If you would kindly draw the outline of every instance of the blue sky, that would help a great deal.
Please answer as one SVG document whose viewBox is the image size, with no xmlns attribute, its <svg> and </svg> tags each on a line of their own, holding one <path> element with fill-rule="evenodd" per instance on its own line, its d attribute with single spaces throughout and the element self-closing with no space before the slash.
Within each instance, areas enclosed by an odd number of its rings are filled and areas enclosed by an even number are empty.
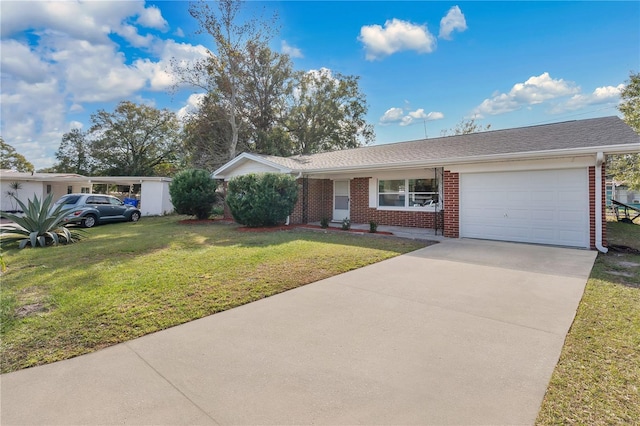
<svg viewBox="0 0 640 426">
<path fill-rule="evenodd" d="M 463 119 L 475 117 L 479 123 L 497 129 L 618 114 L 619 92 L 630 73 L 640 71 L 640 2 L 539 2 L 312 1 L 250 2 L 246 4 L 247 13 L 264 11 L 267 18 L 276 10 L 281 28 L 270 46 L 275 50 L 291 54 L 296 69 L 309 71 L 326 68 L 334 72 L 358 76 L 369 105 L 368 121 L 375 126 L 377 144 L 425 138 L 436 137 Z M 86 1 L 4 1 L 0 2 L 1 116 L 0 135 L 38 168 L 52 166 L 63 134 L 73 128 L 89 128 L 89 117 L 99 109 L 112 110 L 122 99 L 145 103 L 184 114 L 197 102 L 198 92 L 188 87 L 170 94 L 171 76 L 168 72 L 170 59 L 193 60 L 201 57 L 211 45 L 209 37 L 195 34 L 197 24 L 189 15 L 187 1 Z"/>
</svg>

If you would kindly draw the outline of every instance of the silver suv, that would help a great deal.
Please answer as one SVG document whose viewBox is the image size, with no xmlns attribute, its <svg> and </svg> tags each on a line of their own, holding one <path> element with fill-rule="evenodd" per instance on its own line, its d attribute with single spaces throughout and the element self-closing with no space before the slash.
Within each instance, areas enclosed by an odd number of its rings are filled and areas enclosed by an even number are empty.
<svg viewBox="0 0 640 426">
<path fill-rule="evenodd" d="M 131 205 L 125 204 L 117 198 L 109 195 L 97 194 L 69 194 L 60 198 L 55 204 L 60 206 L 62 203 L 64 209 L 69 209 L 70 213 L 64 220 L 68 223 L 79 223 L 86 228 L 90 228 L 101 223 L 121 221 L 128 221 L 137 222 L 141 216 L 140 210 Z"/>
</svg>

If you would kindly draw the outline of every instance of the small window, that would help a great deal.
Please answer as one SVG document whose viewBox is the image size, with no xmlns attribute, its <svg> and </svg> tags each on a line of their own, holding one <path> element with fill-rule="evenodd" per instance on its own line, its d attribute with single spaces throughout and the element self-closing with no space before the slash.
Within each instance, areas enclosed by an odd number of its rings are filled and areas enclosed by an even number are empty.
<svg viewBox="0 0 640 426">
<path fill-rule="evenodd" d="M 67 189 L 67 194 L 72 194 L 73 192 L 73 186 L 68 186 Z"/>
<path fill-rule="evenodd" d="M 82 187 L 81 189 L 81 193 L 90 193 L 90 188 L 86 187 Z"/>
<path fill-rule="evenodd" d="M 47 184 L 46 187 L 46 194 L 50 194 L 52 190 L 52 186 L 49 184 Z"/>
</svg>

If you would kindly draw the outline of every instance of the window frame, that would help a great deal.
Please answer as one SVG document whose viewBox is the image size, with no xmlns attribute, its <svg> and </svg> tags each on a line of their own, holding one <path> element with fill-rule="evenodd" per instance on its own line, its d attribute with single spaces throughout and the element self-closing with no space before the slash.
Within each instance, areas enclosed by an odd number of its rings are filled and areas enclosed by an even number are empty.
<svg viewBox="0 0 640 426">
<path fill-rule="evenodd" d="M 393 178 L 377 179 L 376 192 L 376 202 L 378 210 L 411 211 L 437 211 L 442 200 L 441 193 L 441 184 L 437 178 L 417 177 L 408 177 L 406 178 Z M 381 195 L 396 195 L 400 198 L 403 197 L 404 205 L 396 206 L 381 205 Z M 415 199 L 415 195 L 420 195 L 434 199 L 438 200 L 431 205 L 411 205 L 410 201 Z M 403 183 L 398 185 L 399 191 L 381 191 L 381 183 L 386 181 L 398 181 Z M 432 181 L 432 189 L 435 185 L 435 191 L 416 191 L 416 183 L 420 180 Z M 414 191 L 407 190 L 413 186 Z"/>
</svg>

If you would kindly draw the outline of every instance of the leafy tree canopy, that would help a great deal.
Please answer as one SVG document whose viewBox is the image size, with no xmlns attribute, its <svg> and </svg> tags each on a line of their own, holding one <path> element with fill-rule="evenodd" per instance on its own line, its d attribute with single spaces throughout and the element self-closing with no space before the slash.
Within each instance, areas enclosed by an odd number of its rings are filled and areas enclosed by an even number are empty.
<svg viewBox="0 0 640 426">
<path fill-rule="evenodd" d="M 275 27 L 275 20 L 242 19 L 246 14 L 241 13 L 242 0 L 220 0 L 214 8 L 204 1 L 192 4 L 190 12 L 200 25 L 200 33 L 212 35 L 214 49 L 207 58 L 188 66 L 174 60 L 173 69 L 180 86 L 189 85 L 204 90 L 207 94 L 198 111 L 185 127 L 185 142 L 193 165 L 213 169 L 230 160 L 243 151 L 285 156 L 356 147 L 370 142 L 374 139 L 373 127 L 366 123 L 367 102 L 358 85 L 358 77 L 338 74 L 325 69 L 317 71 L 294 72 L 290 56 L 272 51 L 268 46 Z"/>
<path fill-rule="evenodd" d="M 636 190 L 640 190 L 640 154 L 625 154 L 623 155 L 614 155 L 608 156 L 606 169 L 608 174 L 612 175 L 617 182 L 622 182 L 627 185 L 630 189 Z M 640 134 L 640 73 L 631 73 L 630 77 L 627 84 L 621 92 L 621 102 L 618 107 L 623 115 L 623 119 L 636 133 Z"/>
<path fill-rule="evenodd" d="M 17 152 L 12 146 L 6 143 L 2 137 L 0 137 L 0 169 L 14 169 L 19 172 L 33 172 L 35 169 L 33 165 L 22 155 Z"/>
<path fill-rule="evenodd" d="M 175 173 L 182 148 L 182 142 L 180 138 L 180 127 L 176 114 L 166 109 L 161 110 L 145 105 L 139 105 L 129 101 L 120 102 L 112 113 L 101 109 L 91 116 L 92 126 L 86 133 L 76 129 L 64 134 L 59 148 L 56 154 L 58 161 L 54 167 L 54 171 L 84 174 L 123 176 L 154 176 Z"/>
</svg>

